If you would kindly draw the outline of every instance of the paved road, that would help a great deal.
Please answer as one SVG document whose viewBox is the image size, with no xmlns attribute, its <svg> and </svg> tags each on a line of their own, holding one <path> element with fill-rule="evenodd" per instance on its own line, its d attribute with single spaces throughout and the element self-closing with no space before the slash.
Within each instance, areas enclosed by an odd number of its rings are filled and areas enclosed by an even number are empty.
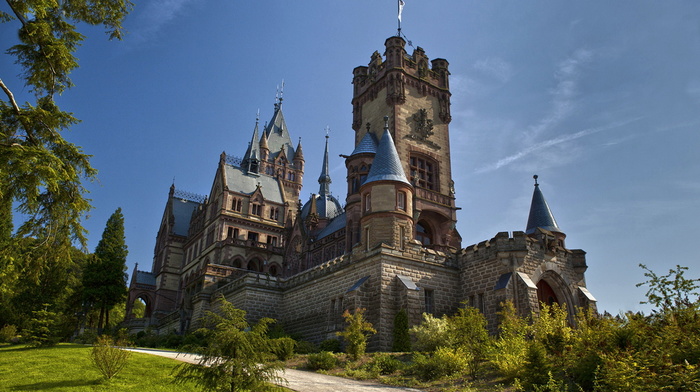
<svg viewBox="0 0 700 392">
<path fill-rule="evenodd" d="M 284 377 L 289 382 L 285 386 L 295 391 L 302 392 L 422 392 L 419 390 L 410 388 L 394 387 L 378 384 L 319 374 L 318 373 L 285 368 Z M 192 354 L 186 354 L 169 351 L 146 349 L 128 349 L 132 351 L 162 356 L 190 363 L 197 363 L 199 356 Z"/>
</svg>

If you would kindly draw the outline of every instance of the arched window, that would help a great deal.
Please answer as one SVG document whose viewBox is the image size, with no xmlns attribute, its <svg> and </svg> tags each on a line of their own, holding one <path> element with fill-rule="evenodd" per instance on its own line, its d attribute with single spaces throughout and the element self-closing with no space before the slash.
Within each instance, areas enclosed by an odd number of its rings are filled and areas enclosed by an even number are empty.
<svg viewBox="0 0 700 392">
<path fill-rule="evenodd" d="M 415 238 L 425 246 L 433 244 L 432 238 L 432 234 L 430 231 L 428 226 L 423 222 L 419 222 L 416 226 L 416 234 Z"/>
</svg>

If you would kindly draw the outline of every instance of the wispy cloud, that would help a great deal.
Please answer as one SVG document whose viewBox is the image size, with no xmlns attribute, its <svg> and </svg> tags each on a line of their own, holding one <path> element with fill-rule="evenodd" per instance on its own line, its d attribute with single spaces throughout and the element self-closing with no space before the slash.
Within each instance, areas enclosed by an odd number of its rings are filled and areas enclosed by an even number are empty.
<svg viewBox="0 0 700 392">
<path fill-rule="evenodd" d="M 559 63 L 554 75 L 558 85 L 551 91 L 552 99 L 552 106 L 550 112 L 536 124 L 529 127 L 527 137 L 532 139 L 545 132 L 553 128 L 563 120 L 573 113 L 575 105 L 575 99 L 577 92 L 577 83 L 582 65 L 590 61 L 593 55 L 592 51 L 585 49 L 577 49 L 570 57 Z"/>
<path fill-rule="evenodd" d="M 501 83 L 505 83 L 512 77 L 513 73 L 512 66 L 501 58 L 487 58 L 476 61 L 473 68 L 496 80 Z"/>
<path fill-rule="evenodd" d="M 157 34 L 163 26 L 177 17 L 188 4 L 198 0 L 151 0 L 144 5 L 142 11 L 136 15 L 136 26 L 132 28 L 132 36 L 135 38 L 134 41 L 139 42 L 147 41 Z"/>
<path fill-rule="evenodd" d="M 617 122 L 600 127 L 586 129 L 572 134 L 562 135 L 558 137 L 533 144 L 514 154 L 501 159 L 494 163 L 482 167 L 476 170 L 477 173 L 483 173 L 493 171 L 510 164 L 527 156 L 553 146 L 574 140 L 593 134 L 608 130 L 622 127 L 630 123 L 640 120 L 642 117 L 635 118 Z"/>
</svg>

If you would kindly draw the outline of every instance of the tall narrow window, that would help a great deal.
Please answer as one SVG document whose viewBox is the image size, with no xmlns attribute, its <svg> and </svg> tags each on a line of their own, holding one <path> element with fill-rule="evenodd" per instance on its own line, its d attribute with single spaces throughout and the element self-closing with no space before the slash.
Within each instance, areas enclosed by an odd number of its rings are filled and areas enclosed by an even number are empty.
<svg viewBox="0 0 700 392">
<path fill-rule="evenodd" d="M 364 202 L 365 206 L 364 210 L 368 213 L 371 209 L 371 194 L 369 193 L 367 193 L 364 198 Z"/>
<path fill-rule="evenodd" d="M 233 198 L 232 201 L 231 205 L 231 209 L 237 212 L 241 212 L 242 208 L 242 200 L 239 198 Z"/>
<path fill-rule="evenodd" d="M 232 238 L 233 236 L 233 232 L 234 228 L 232 227 L 228 227 L 227 234 L 227 238 Z"/>
<path fill-rule="evenodd" d="M 397 209 L 400 210 L 405 211 L 406 209 L 406 193 L 401 191 L 397 193 Z"/>
<path fill-rule="evenodd" d="M 430 289 L 426 289 L 424 290 L 425 312 L 429 314 L 435 313 L 434 312 L 434 290 Z"/>
<path fill-rule="evenodd" d="M 260 216 L 261 214 L 262 206 L 256 203 L 252 203 L 254 204 L 251 204 L 251 214 L 253 215 Z"/>
</svg>

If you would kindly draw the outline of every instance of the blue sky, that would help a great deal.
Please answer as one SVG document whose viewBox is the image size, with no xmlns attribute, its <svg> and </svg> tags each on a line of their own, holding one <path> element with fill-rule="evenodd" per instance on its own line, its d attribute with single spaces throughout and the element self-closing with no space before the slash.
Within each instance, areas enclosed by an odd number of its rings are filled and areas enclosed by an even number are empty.
<svg viewBox="0 0 700 392">
<path fill-rule="evenodd" d="M 402 28 L 412 45 L 423 47 L 430 58 L 443 57 L 450 62 L 452 101 L 451 141 L 460 233 L 465 246 L 492 238 L 499 231 L 525 230 L 535 174 L 561 228 L 567 235 L 567 247 L 587 251 L 587 284 L 603 311 L 649 310 L 640 304 L 645 290 L 634 285 L 644 280 L 641 262 L 662 273 L 678 264 L 690 267 L 690 277 L 700 277 L 696 235 L 700 211 L 700 1 L 588 1 L 582 2 L 522 1 L 406 0 Z M 93 156 L 92 163 L 99 171 L 99 181 L 87 185 L 95 208 L 85 222 L 93 251 L 110 214 L 120 206 L 124 211 L 129 268 L 150 269 L 157 232 L 170 184 L 194 193 L 209 194 L 220 152 L 243 156 L 259 108 L 263 123 L 271 117 L 277 86 L 285 81 L 283 110 L 293 140 L 302 137 L 307 167 L 302 200 L 317 190 L 326 125 L 331 128 L 331 191 L 343 198 L 345 170 L 340 154 L 352 152 L 352 68 L 367 64 L 374 50 L 383 51 L 384 40 L 397 32 L 396 1 L 267 1 L 140 0 L 124 24 L 129 32 L 123 42 L 109 42 L 99 28 L 83 28 L 88 38 L 77 54 L 81 66 L 72 76 L 76 86 L 60 97 L 59 104 L 83 121 L 65 136 Z M 21 102 L 29 98 L 10 56 L 0 56 L 0 76 Z M 4 49 L 15 43 L 16 22 L 0 25 L 0 46 Z"/>
</svg>

